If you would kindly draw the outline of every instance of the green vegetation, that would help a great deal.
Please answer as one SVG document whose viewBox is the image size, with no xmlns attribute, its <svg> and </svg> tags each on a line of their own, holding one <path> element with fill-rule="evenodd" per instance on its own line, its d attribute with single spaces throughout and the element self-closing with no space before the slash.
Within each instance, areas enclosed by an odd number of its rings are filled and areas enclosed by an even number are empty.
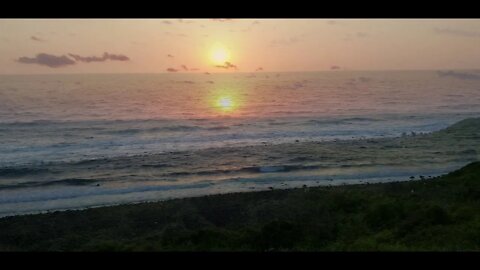
<svg viewBox="0 0 480 270">
<path fill-rule="evenodd" d="M 231 251 L 362 251 L 381 250 L 385 251 L 428 250 L 480 250 L 480 162 L 475 162 L 457 171 L 438 178 L 396 183 L 327 187 L 322 187 L 229 194 L 174 200 L 164 202 L 106 207 L 77 211 L 69 211 L 27 216 L 8 217 L 0 220 L 0 250 L 7 251 Z"/>
</svg>

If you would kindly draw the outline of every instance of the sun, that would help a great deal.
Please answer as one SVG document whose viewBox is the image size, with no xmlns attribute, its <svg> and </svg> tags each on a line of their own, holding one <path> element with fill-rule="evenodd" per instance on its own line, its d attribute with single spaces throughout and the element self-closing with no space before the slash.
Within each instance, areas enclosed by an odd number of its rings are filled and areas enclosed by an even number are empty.
<svg viewBox="0 0 480 270">
<path fill-rule="evenodd" d="M 217 46 L 213 48 L 212 48 L 210 56 L 211 61 L 215 64 L 218 65 L 222 65 L 229 61 L 230 59 L 230 52 L 225 47 L 221 46 Z"/>
</svg>

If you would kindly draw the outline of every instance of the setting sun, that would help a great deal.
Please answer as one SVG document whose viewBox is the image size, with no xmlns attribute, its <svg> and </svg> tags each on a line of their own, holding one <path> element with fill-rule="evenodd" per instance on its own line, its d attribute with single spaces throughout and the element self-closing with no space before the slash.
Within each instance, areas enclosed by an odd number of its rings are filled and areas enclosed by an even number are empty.
<svg viewBox="0 0 480 270">
<path fill-rule="evenodd" d="M 221 65 L 230 60 L 230 55 L 229 51 L 225 48 L 221 46 L 216 46 L 218 47 L 213 48 L 210 55 L 211 61 L 217 65 Z"/>
</svg>

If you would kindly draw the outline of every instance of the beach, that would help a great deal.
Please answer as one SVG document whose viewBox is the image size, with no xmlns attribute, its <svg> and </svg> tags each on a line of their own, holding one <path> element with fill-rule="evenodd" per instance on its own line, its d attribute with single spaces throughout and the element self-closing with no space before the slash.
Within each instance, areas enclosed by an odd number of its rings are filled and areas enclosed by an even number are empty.
<svg viewBox="0 0 480 270">
<path fill-rule="evenodd" d="M 72 163 L 64 163 L 17 169 L 4 168 L 1 172 L 4 179 L 0 187 L 0 213 L 4 216 L 56 210 L 75 209 L 125 203 L 134 203 L 223 193 L 292 188 L 297 187 L 389 182 L 433 177 L 459 168 L 470 162 L 478 161 L 480 150 L 480 119 L 466 119 L 444 130 L 428 134 L 418 134 L 394 138 L 346 140 L 318 142 L 297 142 L 281 144 L 266 144 L 255 146 L 211 148 L 194 151 L 183 151 L 166 153 L 81 161 Z M 30 181 L 33 177 L 38 181 Z M 175 178 L 181 178 L 181 183 Z"/>
<path fill-rule="evenodd" d="M 78 211 L 66 211 L 44 214 L 0 218 L 0 250 L 5 251 L 251 251 L 479 251 L 480 211 L 480 163 L 476 162 L 445 176 L 422 180 L 389 183 L 289 189 L 204 196 L 195 198 L 177 199 L 163 202 L 104 207 Z"/>
<path fill-rule="evenodd" d="M 294 151 L 304 157 L 323 157 L 319 153 L 328 153 L 331 160 L 343 168 L 342 160 L 373 170 L 364 164 L 377 158 L 406 165 L 420 163 L 415 174 L 411 171 L 395 179 L 379 177 L 378 181 L 354 179 L 350 182 L 346 180 L 291 180 L 287 186 L 282 181 L 251 184 L 256 190 L 248 188 L 216 191 L 211 184 L 204 194 L 183 194 L 185 198 L 156 202 L 130 203 L 122 205 L 97 207 L 91 209 L 54 211 L 43 214 L 17 215 L 0 219 L 0 249 L 6 251 L 27 250 L 74 251 L 169 251 L 205 251 L 238 250 L 244 251 L 325 250 L 478 250 L 479 209 L 478 198 L 480 168 L 478 161 L 480 130 L 480 118 L 462 120 L 443 130 L 429 134 L 393 138 L 319 143 L 294 143 L 286 145 L 258 146 L 254 155 L 251 147 L 240 148 L 245 157 L 263 159 L 266 154 L 299 159 L 284 151 Z M 253 167 L 227 171 L 197 172 L 192 167 L 191 174 L 216 174 L 245 173 L 265 175 L 273 173 L 322 170 L 302 159 L 302 166 Z M 116 161 L 117 166 L 130 168 L 136 164 L 141 168 L 158 161 L 161 156 L 135 157 Z M 195 154 L 205 157 L 209 153 L 208 162 L 212 162 L 219 149 L 207 149 Z M 471 164 L 452 173 L 440 173 L 447 169 L 444 165 L 458 163 L 460 167 Z M 101 168 L 101 161 L 93 161 L 82 166 Z M 169 158 L 192 158 L 182 153 L 172 153 Z M 228 156 L 221 154 L 222 162 L 228 163 Z M 359 169 L 354 167 L 357 178 Z"/>
</svg>

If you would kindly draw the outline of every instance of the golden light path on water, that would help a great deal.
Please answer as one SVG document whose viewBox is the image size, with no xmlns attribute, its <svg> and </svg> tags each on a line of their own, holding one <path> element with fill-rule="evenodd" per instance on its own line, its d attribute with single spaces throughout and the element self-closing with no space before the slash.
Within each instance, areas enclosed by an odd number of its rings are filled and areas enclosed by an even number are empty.
<svg viewBox="0 0 480 270">
<path fill-rule="evenodd" d="M 238 92 L 231 89 L 225 88 L 220 88 L 222 89 L 217 89 L 213 91 L 209 97 L 210 108 L 213 109 L 212 114 L 220 114 L 224 116 L 234 116 L 238 115 L 243 104 L 245 100 L 242 99 Z"/>
<path fill-rule="evenodd" d="M 233 109 L 234 105 L 234 104 L 231 98 L 227 96 L 225 97 L 221 97 L 218 101 L 217 103 L 218 107 L 225 111 L 229 111 Z"/>
</svg>

